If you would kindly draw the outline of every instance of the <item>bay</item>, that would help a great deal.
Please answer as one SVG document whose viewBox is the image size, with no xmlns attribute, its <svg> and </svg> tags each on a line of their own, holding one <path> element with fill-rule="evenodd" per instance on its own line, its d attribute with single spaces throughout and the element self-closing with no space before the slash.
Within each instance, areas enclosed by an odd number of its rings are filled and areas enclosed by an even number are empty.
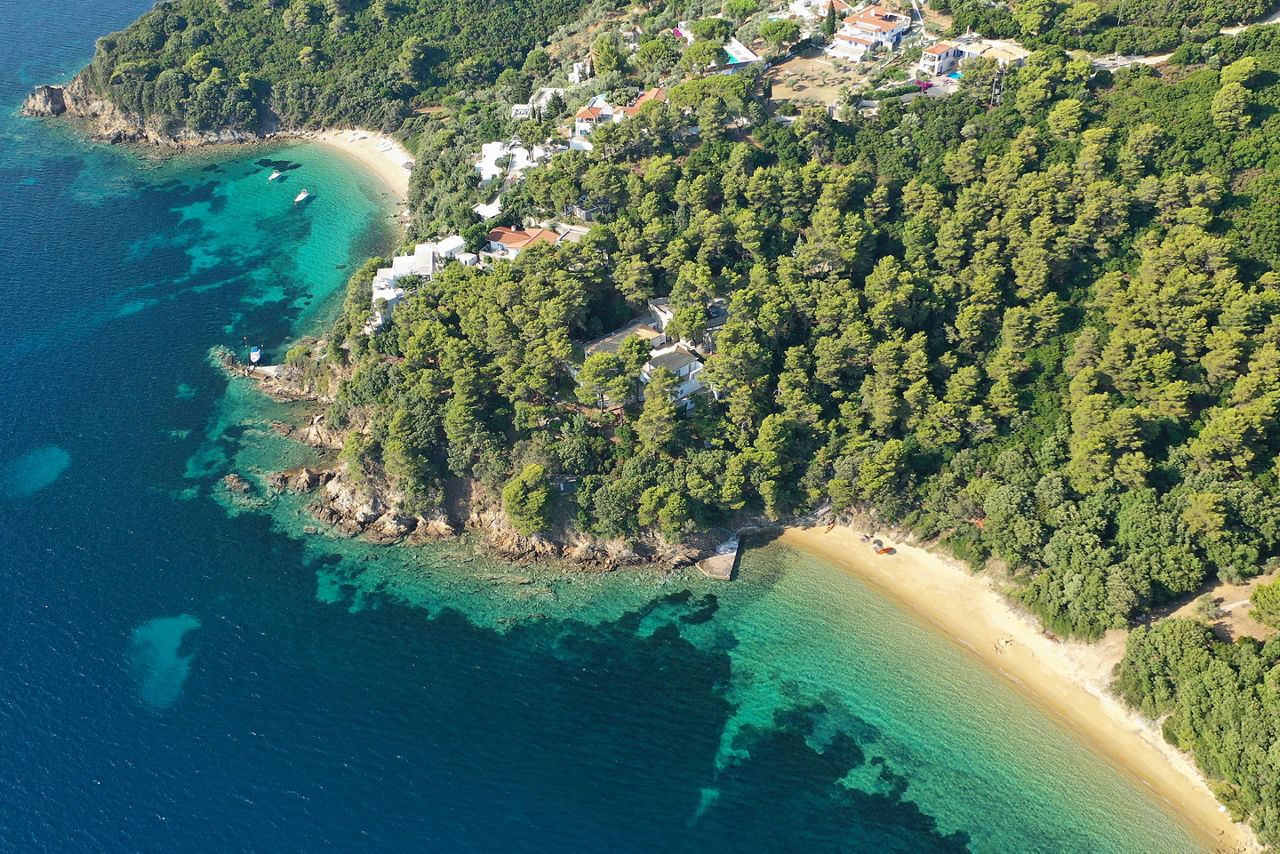
<svg viewBox="0 0 1280 854">
<path fill-rule="evenodd" d="M 85 144 L 63 125 L 17 119 L 12 113 L 31 84 L 64 77 L 89 58 L 94 37 L 125 25 L 149 4 L 119 0 L 0 1 L 0 304 L 0 509 L 3 525 L 0 667 L 0 850 L 565 850 L 1188 851 L 1198 846 L 1160 804 L 964 653 L 838 570 L 773 544 L 752 551 L 733 585 L 648 569 L 596 577 L 462 560 L 466 543 L 412 550 L 380 548 L 303 529 L 311 524 L 301 498 L 268 498 L 259 486 L 267 471 L 314 458 L 271 432 L 270 421 L 303 417 L 300 408 L 268 401 L 210 365 L 209 348 L 261 343 L 276 360 L 295 336 L 324 331 L 352 267 L 396 244 L 388 195 L 372 175 L 325 148 L 289 143 L 167 157 Z M 234 470 L 259 487 L 245 497 L 219 485 Z M 303 181 L 317 199 L 303 210 L 290 204 Z M 281 185 L 264 180 L 278 162 L 295 167 Z"/>
</svg>

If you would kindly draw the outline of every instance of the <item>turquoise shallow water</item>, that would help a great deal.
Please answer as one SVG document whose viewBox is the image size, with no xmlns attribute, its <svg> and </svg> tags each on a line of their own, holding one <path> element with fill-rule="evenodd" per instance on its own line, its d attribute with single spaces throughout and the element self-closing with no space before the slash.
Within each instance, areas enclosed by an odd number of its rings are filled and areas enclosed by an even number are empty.
<svg viewBox="0 0 1280 854">
<path fill-rule="evenodd" d="M 209 348 L 262 342 L 276 359 L 294 336 L 323 330 L 351 266 L 395 243 L 385 191 L 359 168 L 326 149 L 294 145 L 210 152 L 162 161 L 81 143 L 62 128 L 5 116 L 0 121 L 0 423 L 0 510 L 5 516 L 0 623 L 0 850 L 883 851 L 1193 851 L 1196 846 L 1156 802 L 966 655 L 841 572 L 775 545 L 753 550 L 735 584 L 645 570 L 594 577 L 469 560 L 465 542 L 398 551 L 311 533 L 303 499 L 227 494 L 218 479 L 233 469 L 256 481 L 273 469 L 321 459 L 271 432 L 270 421 L 305 417 L 302 408 L 271 402 L 210 366 Z M 85 59 L 93 38 L 143 11 L 145 2 L 62 2 L 0 7 L 0 104 L 17 104 L 26 85 L 69 70 Z M 264 180 L 275 162 L 298 166 L 281 186 Z M 317 195 L 305 210 L 291 205 L 302 185 Z"/>
</svg>

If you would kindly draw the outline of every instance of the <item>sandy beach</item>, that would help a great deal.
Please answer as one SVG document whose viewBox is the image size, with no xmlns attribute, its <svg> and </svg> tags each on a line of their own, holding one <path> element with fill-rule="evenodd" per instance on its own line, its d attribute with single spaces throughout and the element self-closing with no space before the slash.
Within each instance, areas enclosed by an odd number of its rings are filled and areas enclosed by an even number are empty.
<svg viewBox="0 0 1280 854">
<path fill-rule="evenodd" d="M 401 207 L 407 204 L 410 170 L 413 164 L 413 156 L 400 143 L 389 137 L 361 129 L 329 130 L 317 133 L 300 134 L 304 138 L 314 140 L 338 149 L 350 157 L 359 161 L 380 177 L 396 194 Z"/>
<path fill-rule="evenodd" d="M 1262 850 L 1250 828 L 1232 822 L 1213 796 L 1189 757 L 1165 742 L 1159 730 L 1107 693 L 1113 667 L 1123 656 L 1126 631 L 1112 631 L 1098 644 L 1050 640 L 1031 617 L 1017 611 L 995 590 L 989 577 L 973 574 L 957 562 L 878 534 L 897 554 L 877 556 L 854 529 L 840 526 L 825 534 L 821 528 L 787 529 L 780 541 L 834 563 L 880 589 L 892 601 L 936 627 L 1012 681 L 1112 761 L 1161 798 L 1215 852 L 1254 852 Z"/>
</svg>

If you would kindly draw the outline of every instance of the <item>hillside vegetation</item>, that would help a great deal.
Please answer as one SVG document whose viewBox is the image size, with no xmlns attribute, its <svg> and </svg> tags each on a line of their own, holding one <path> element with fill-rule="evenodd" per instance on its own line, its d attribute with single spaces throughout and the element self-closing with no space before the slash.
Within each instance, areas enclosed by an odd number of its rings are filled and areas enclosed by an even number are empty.
<svg viewBox="0 0 1280 854">
<path fill-rule="evenodd" d="M 1003 563 L 1018 597 L 1054 631 L 1087 637 L 1130 624 L 1163 602 L 1188 598 L 1208 580 L 1250 577 L 1280 556 L 1280 209 L 1275 204 L 1280 156 L 1280 27 L 1205 43 L 1207 62 L 1162 80 L 1146 66 L 1102 74 L 1050 47 L 1008 77 L 1002 105 L 987 104 L 992 69 L 970 65 L 958 96 L 881 104 L 877 115 L 839 124 L 818 110 L 785 127 L 769 119 L 741 77 L 687 81 L 633 120 L 597 132 L 595 154 L 563 154 L 508 197 L 507 217 L 552 215 L 579 201 L 611 211 L 581 244 L 528 253 L 488 272 L 453 267 L 421 290 L 372 340 L 350 334 L 364 316 L 368 274 L 355 278 L 348 312 L 335 330 L 359 365 L 329 415 L 340 424 L 354 408 L 373 415 L 371 431 L 353 434 L 343 455 L 360 471 L 390 478 L 418 502 L 436 502 L 448 475 L 474 478 L 503 499 L 527 532 L 569 523 L 606 537 L 651 531 L 677 541 L 694 529 L 752 515 L 779 517 L 820 507 L 871 509 L 981 567 Z M 1280 844 L 1278 641 L 1223 644 L 1201 625 L 1172 620 L 1133 632 L 1118 683 L 1127 700 L 1166 722 L 1169 741 L 1192 751 L 1221 798 L 1270 845 Z M 679 326 L 696 332 L 713 295 L 729 296 L 732 313 L 705 371 L 716 391 L 685 415 L 669 401 L 660 372 L 643 401 L 600 413 L 592 402 L 636 396 L 645 346 L 627 346 L 570 380 L 573 347 L 641 311 L 649 297 L 669 296 Z"/>
<path fill-rule="evenodd" d="M 495 487 L 530 464 L 578 482 L 568 507 L 580 527 L 614 537 L 656 527 L 670 538 L 743 512 L 779 516 L 832 503 L 838 508 L 870 506 L 980 565 L 991 555 L 1007 565 L 1025 601 L 1055 631 L 1094 637 L 1217 577 L 1246 578 L 1280 552 L 1276 419 L 1280 405 L 1280 229 L 1268 198 L 1277 151 L 1280 51 L 1258 36 L 1252 57 L 1232 61 L 1246 43 L 1223 41 L 1223 71 L 1201 67 L 1175 83 L 1142 67 L 1096 78 L 1086 64 L 1046 50 L 1010 79 L 1003 106 L 988 107 L 980 68 L 959 96 L 882 106 L 878 116 L 846 125 L 809 113 L 789 128 L 767 119 L 741 77 L 689 81 L 633 120 L 596 132 L 597 152 L 563 154 L 509 196 L 508 216 L 558 213 L 577 199 L 614 211 L 581 244 L 527 254 L 487 272 L 454 268 L 422 288 L 383 334 L 353 341 L 360 366 L 337 408 L 373 407 L 376 425 L 355 454 L 430 502 L 448 474 L 481 477 Z M 679 327 L 696 332 L 710 296 L 729 295 L 732 315 L 706 368 L 718 396 L 702 398 L 687 418 L 660 394 L 615 413 L 593 413 L 565 369 L 573 347 L 641 311 L 650 297 L 670 296 Z M 623 352 L 612 366 L 595 366 L 602 388 L 634 392 L 638 355 Z M 339 337 L 364 319 L 358 297 Z"/>
<path fill-rule="evenodd" d="M 1081 0 L 1071 3 L 1054 0 L 1021 0 L 1015 3 L 992 3 L 985 0 L 935 0 L 930 7 L 953 15 L 953 33 L 961 33 L 971 29 L 988 37 L 1017 39 L 1032 47 L 1051 45 L 1088 50 L 1094 54 L 1157 54 L 1170 52 L 1184 45 L 1182 57 L 1191 62 L 1204 58 L 1197 48 L 1217 36 L 1221 28 L 1257 21 L 1276 8 L 1276 0 L 1097 0 Z"/>
<path fill-rule="evenodd" d="M 1265 644 L 1247 637 L 1234 644 L 1221 643 L 1205 625 L 1189 620 L 1168 619 L 1150 628 L 1138 627 L 1131 635 L 1117 685 L 1125 699 L 1155 719 L 1164 718 L 1163 730 L 1168 741 L 1192 753 L 1214 783 L 1215 793 L 1237 819 L 1250 819 L 1263 842 L 1273 848 L 1280 843 L 1280 701 L 1280 636 L 1273 636 Z"/>
<path fill-rule="evenodd" d="M 587 5 L 586 0 L 503 0 L 483 3 L 464 0 L 176 0 L 160 3 L 124 31 L 99 39 L 94 59 L 84 73 L 91 87 L 125 110 L 168 126 L 207 130 L 230 128 L 255 132 L 285 126 L 359 125 L 390 131 L 401 127 L 418 102 L 429 103 L 444 93 L 491 84 L 508 66 L 517 65 L 558 27 L 573 20 Z"/>
</svg>

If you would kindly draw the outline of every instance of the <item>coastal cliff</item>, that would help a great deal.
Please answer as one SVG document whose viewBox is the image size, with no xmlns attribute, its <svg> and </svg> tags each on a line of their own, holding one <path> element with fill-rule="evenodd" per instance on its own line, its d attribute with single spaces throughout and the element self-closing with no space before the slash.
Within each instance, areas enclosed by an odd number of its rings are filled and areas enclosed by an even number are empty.
<svg viewBox="0 0 1280 854">
<path fill-rule="evenodd" d="M 247 142 L 265 138 L 262 134 L 229 128 L 207 131 L 197 131 L 184 126 L 174 127 L 155 118 L 147 119 L 124 110 L 94 92 L 81 74 L 64 86 L 38 85 L 25 101 L 20 110 L 22 116 L 37 118 L 66 118 L 80 121 L 90 139 L 113 144 L 133 143 L 180 150 L 191 149 L 211 145 Z"/>
</svg>

